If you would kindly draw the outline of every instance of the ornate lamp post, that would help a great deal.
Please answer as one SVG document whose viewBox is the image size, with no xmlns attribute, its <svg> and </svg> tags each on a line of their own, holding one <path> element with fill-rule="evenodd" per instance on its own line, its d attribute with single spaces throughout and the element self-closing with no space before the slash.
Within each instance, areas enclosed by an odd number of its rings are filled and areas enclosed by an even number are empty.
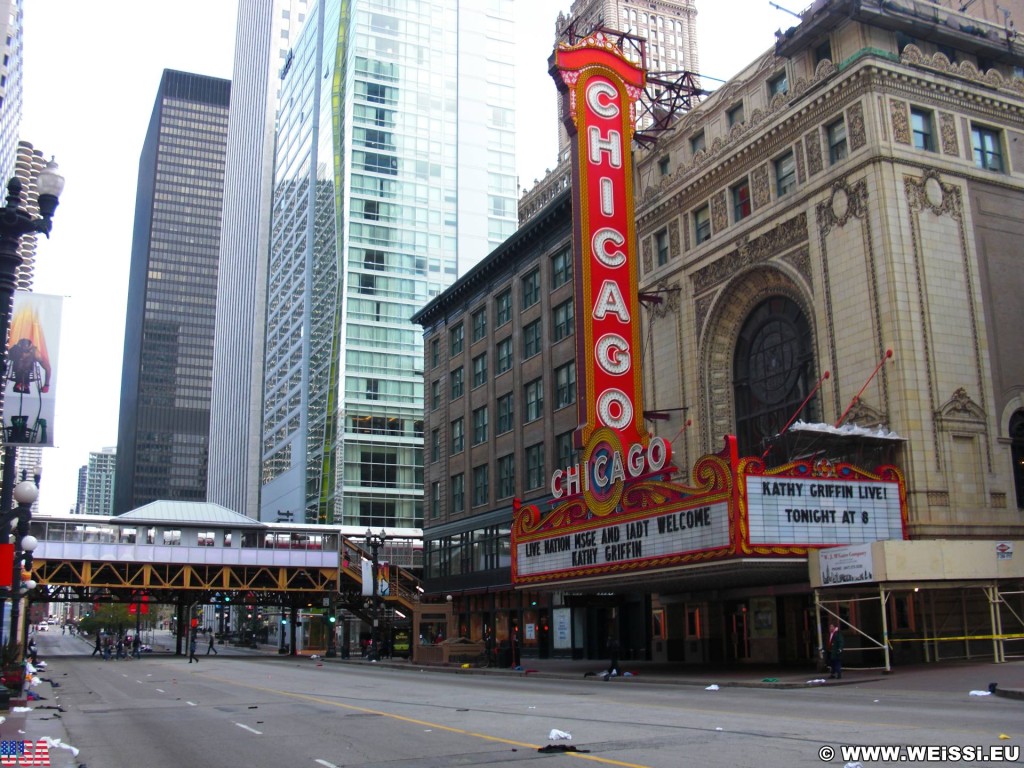
<svg viewBox="0 0 1024 768">
<path fill-rule="evenodd" d="M 11 639 L 15 638 L 21 626 L 21 607 L 24 594 L 33 590 L 36 586 L 36 582 L 30 578 L 22 583 L 22 569 L 30 573 L 32 566 L 32 553 L 38 545 L 37 539 L 29 533 L 32 505 L 38 497 L 38 488 L 33 482 L 25 480 L 14 487 L 13 496 L 18 505 L 13 511 L 18 521 L 15 534 L 17 541 L 12 579 L 11 632 Z"/>
<path fill-rule="evenodd" d="M 20 248 L 21 238 L 28 234 L 42 234 L 48 237 L 52 226 L 52 219 L 66 180 L 59 173 L 57 163 L 51 160 L 36 179 L 38 218 L 22 207 L 22 181 L 12 177 L 7 184 L 8 193 L 6 205 L 0 212 L 0 344 L 0 374 L 6 374 L 8 347 L 8 338 L 13 297 L 17 284 L 17 272 L 22 263 Z M 27 552 L 29 564 L 36 540 L 27 534 L 32 505 L 39 493 L 36 485 L 27 481 L 19 484 L 18 489 L 23 488 L 18 508 L 11 510 L 12 500 L 15 494 L 16 448 L 7 442 L 9 436 L 4 429 L 3 469 L 0 484 L 0 544 L 9 544 L 12 521 L 18 520 L 15 557 L 12 578 L 12 616 L 10 634 L 11 639 L 16 638 L 20 606 L 21 568 L 22 553 Z M 0 416 L 3 412 L 4 388 L 0 385 Z M 0 599 L 0 619 L 3 614 L 3 603 Z"/>
<path fill-rule="evenodd" d="M 372 601 L 371 605 L 373 621 L 371 632 L 371 660 L 379 660 L 380 656 L 379 641 L 380 643 L 379 629 L 381 610 L 381 598 L 379 594 L 379 550 L 383 545 L 388 537 L 383 529 L 376 535 L 368 528 L 365 535 L 365 545 L 371 549 L 372 577 Z"/>
</svg>

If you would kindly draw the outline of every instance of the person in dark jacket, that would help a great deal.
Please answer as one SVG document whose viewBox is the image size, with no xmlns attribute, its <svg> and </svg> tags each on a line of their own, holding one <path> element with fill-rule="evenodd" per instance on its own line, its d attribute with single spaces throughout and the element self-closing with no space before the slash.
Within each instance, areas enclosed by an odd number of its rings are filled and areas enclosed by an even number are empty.
<svg viewBox="0 0 1024 768">
<path fill-rule="evenodd" d="M 841 679 L 842 675 L 842 654 L 844 647 L 844 638 L 836 621 L 830 622 L 828 638 L 826 642 L 826 658 L 828 661 L 831 674 L 830 678 L 837 679 Z"/>
</svg>

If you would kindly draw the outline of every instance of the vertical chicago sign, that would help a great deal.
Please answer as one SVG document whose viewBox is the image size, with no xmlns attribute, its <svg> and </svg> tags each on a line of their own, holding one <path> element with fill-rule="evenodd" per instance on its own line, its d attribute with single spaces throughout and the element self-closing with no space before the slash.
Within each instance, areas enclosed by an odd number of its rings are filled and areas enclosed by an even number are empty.
<svg viewBox="0 0 1024 768">
<path fill-rule="evenodd" d="M 577 466 L 556 470 L 551 481 L 552 495 L 557 499 L 583 494 L 592 513 L 605 516 L 618 506 L 623 481 L 669 464 L 668 443 L 658 440 L 651 443 L 642 423 L 642 375 L 639 358 L 640 340 L 637 291 L 636 248 L 631 142 L 635 124 L 635 104 L 644 85 L 644 71 L 633 65 L 611 41 L 598 31 L 574 46 L 561 45 L 554 53 L 551 72 L 564 96 L 564 120 L 572 143 L 576 277 L 578 393 L 579 425 L 577 444 L 583 447 L 583 461 Z"/>
</svg>

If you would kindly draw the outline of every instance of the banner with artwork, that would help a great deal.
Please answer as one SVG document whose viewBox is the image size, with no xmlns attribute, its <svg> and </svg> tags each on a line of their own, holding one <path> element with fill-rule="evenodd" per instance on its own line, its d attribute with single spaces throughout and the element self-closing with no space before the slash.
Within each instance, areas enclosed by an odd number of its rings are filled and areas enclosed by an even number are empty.
<svg viewBox="0 0 1024 768">
<path fill-rule="evenodd" d="M 53 447 L 55 424 L 54 420 L 62 298 L 17 290 L 14 295 L 12 317 L 7 342 L 7 364 L 4 372 L 3 439 L 7 445 L 29 445 Z"/>
</svg>

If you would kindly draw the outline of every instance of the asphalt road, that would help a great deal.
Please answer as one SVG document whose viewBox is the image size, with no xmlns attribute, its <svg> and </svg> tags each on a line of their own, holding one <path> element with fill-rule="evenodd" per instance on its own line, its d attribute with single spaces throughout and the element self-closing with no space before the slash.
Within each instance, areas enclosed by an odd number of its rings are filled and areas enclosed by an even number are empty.
<svg viewBox="0 0 1024 768">
<path fill-rule="evenodd" d="M 310 659 L 225 654 L 190 664 L 182 657 L 151 655 L 139 660 L 107 661 L 82 655 L 84 641 L 55 634 L 40 638 L 40 653 L 50 661 L 46 675 L 61 687 L 39 686 L 44 697 L 59 694 L 65 741 L 80 749 L 78 761 L 92 768 L 179 768 L 184 765 L 218 768 L 281 766 L 388 768 L 483 766 L 497 768 L 549 761 L 646 768 L 678 768 L 685 765 L 770 768 L 846 764 L 840 745 L 933 746 L 930 764 L 953 764 L 951 748 L 1007 748 L 1011 758 L 1024 740 L 1024 703 L 999 697 L 853 686 L 796 689 L 704 688 L 598 681 L 461 675 Z M 907 765 L 916 761 L 871 759 L 858 755 L 860 766 Z M 575 754 L 537 752 L 547 745 L 576 748 Z M 571 741 L 550 738 L 552 728 L 572 735 Z M 821 749 L 835 748 L 832 760 L 820 760 Z"/>
</svg>

